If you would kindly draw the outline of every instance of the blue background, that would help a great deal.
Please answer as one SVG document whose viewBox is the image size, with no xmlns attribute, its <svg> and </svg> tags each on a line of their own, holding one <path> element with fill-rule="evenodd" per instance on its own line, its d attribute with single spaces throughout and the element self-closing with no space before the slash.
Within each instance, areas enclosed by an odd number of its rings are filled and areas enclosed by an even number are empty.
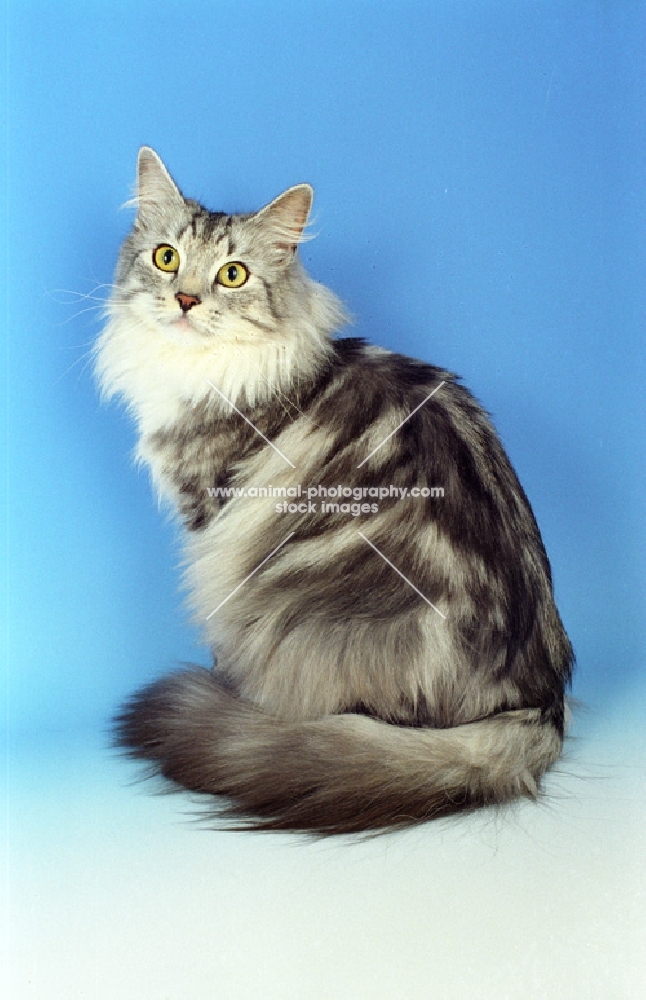
<svg viewBox="0 0 646 1000">
<path fill-rule="evenodd" d="M 644 495 L 644 407 L 646 5 L 640 0 L 376 0 L 37 2 L 6 3 L 7 51 L 8 586 L 7 759 L 12 997 L 256 998 L 352 997 L 638 997 L 643 992 L 644 858 Z M 564 761 L 549 777 L 546 804 L 475 817 L 354 848 L 228 834 L 199 834 L 179 822 L 187 801 L 155 798 L 126 786 L 135 772 L 106 753 L 107 720 L 128 692 L 182 660 L 209 660 L 180 603 L 177 531 L 155 508 L 146 474 L 132 467 L 133 426 L 117 406 L 100 406 L 88 362 L 120 244 L 133 213 L 119 208 L 130 196 L 139 145 L 155 147 L 184 191 L 214 209 L 253 211 L 295 182 L 314 184 L 317 239 L 302 248 L 308 270 L 342 296 L 357 321 L 349 332 L 455 370 L 490 411 L 534 507 L 553 566 L 558 603 L 579 657 L 574 692 L 583 702 Z"/>
<path fill-rule="evenodd" d="M 252 210 L 302 179 L 315 185 L 315 240 L 303 249 L 310 273 L 339 292 L 356 319 L 353 333 L 456 371 L 491 412 L 537 514 L 553 566 L 558 601 L 579 658 L 575 694 L 595 706 L 635 686 L 644 655 L 643 395 L 644 235 L 645 18 L 643 4 L 628 2 L 400 2 L 152 3 L 133 4 L 9 3 L 8 191 L 10 724 L 20 730 L 60 730 L 101 724 L 127 690 L 178 660 L 206 657 L 180 606 L 174 530 L 156 512 L 145 477 L 128 464 L 134 430 L 117 408 L 99 407 L 86 352 L 101 327 L 98 308 L 133 213 L 118 209 L 130 194 L 138 146 L 146 142 L 158 150 L 183 190 L 215 209 Z"/>
</svg>

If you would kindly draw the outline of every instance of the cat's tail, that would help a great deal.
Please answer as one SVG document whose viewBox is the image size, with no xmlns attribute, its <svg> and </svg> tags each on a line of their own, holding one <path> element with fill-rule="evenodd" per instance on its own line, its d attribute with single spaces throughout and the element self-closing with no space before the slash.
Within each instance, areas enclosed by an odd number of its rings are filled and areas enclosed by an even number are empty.
<svg viewBox="0 0 646 1000">
<path fill-rule="evenodd" d="M 117 720 L 117 743 L 133 756 L 150 762 L 152 770 L 189 789 L 222 797 L 213 814 L 239 821 L 236 826 L 260 829 L 306 831 L 322 835 L 356 833 L 404 826 L 485 804 L 502 803 L 521 796 L 536 797 L 541 774 L 559 757 L 563 739 L 557 720 L 539 708 L 506 711 L 453 728 L 442 729 L 402 727 L 357 714 L 334 715 L 306 722 L 286 722 L 269 716 L 226 689 L 216 675 L 200 667 L 172 674 L 137 693 Z"/>
</svg>

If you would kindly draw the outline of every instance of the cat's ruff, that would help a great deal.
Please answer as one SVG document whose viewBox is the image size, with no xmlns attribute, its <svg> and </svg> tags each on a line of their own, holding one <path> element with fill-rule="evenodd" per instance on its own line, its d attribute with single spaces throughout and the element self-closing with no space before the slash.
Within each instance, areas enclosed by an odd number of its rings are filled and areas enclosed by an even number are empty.
<svg viewBox="0 0 646 1000">
<path fill-rule="evenodd" d="M 186 578 L 193 608 L 219 661 L 215 673 L 197 668 L 172 674 L 134 696 L 117 721 L 119 744 L 173 781 L 211 796 L 213 812 L 251 826 L 332 834 L 384 829 L 537 793 L 542 775 L 560 754 L 564 727 L 564 693 L 574 658 L 554 603 L 549 565 L 531 508 L 487 415 L 454 375 L 352 339 L 332 339 L 345 313 L 334 295 L 306 275 L 296 254 L 313 200 L 309 185 L 296 185 L 254 215 L 211 213 L 183 197 L 156 153 L 144 147 L 139 156 L 136 222 L 121 251 L 106 327 L 96 347 L 96 369 L 103 393 L 123 399 L 139 426 L 138 458 L 149 466 L 157 488 L 175 507 L 186 528 Z M 287 490 L 301 483 L 418 486 L 427 482 L 444 486 L 443 500 L 380 500 L 377 511 L 362 516 L 306 510 L 279 515 L 273 498 L 215 496 L 215 487 L 267 485 Z"/>
</svg>

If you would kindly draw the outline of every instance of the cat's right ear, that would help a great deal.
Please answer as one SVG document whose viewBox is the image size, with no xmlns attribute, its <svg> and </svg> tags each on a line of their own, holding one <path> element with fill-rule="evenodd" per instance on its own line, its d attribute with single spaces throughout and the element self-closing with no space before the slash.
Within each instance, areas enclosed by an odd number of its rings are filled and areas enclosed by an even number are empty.
<svg viewBox="0 0 646 1000">
<path fill-rule="evenodd" d="M 183 208 L 185 204 L 182 194 L 170 175 L 158 154 L 151 147 L 143 146 L 139 151 L 137 169 L 137 191 L 136 195 L 137 221 L 144 225 L 153 223 L 163 217 L 167 217 L 168 213 Z"/>
<path fill-rule="evenodd" d="M 295 254 L 298 244 L 310 238 L 303 233 L 311 210 L 314 193 L 311 185 L 303 183 L 290 188 L 277 198 L 258 212 L 255 217 L 271 234 L 277 261 L 283 266 L 289 263 Z"/>
</svg>

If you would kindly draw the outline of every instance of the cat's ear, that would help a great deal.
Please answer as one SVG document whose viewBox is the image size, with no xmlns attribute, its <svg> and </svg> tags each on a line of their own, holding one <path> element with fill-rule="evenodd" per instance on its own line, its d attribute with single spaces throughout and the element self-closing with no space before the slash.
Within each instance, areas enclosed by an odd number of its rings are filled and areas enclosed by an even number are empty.
<svg viewBox="0 0 646 1000">
<path fill-rule="evenodd" d="M 183 208 L 185 204 L 182 194 L 168 172 L 161 159 L 155 151 L 149 147 L 144 146 L 139 150 L 137 168 L 137 185 L 136 202 L 138 214 L 138 220 L 144 224 L 157 220 L 171 211 Z"/>
<path fill-rule="evenodd" d="M 314 194 L 312 187 L 305 183 L 290 188 L 258 212 L 256 218 L 269 232 L 275 248 L 278 262 L 286 265 L 291 261 L 299 243 L 306 239 L 304 232 L 312 205 Z"/>
</svg>

